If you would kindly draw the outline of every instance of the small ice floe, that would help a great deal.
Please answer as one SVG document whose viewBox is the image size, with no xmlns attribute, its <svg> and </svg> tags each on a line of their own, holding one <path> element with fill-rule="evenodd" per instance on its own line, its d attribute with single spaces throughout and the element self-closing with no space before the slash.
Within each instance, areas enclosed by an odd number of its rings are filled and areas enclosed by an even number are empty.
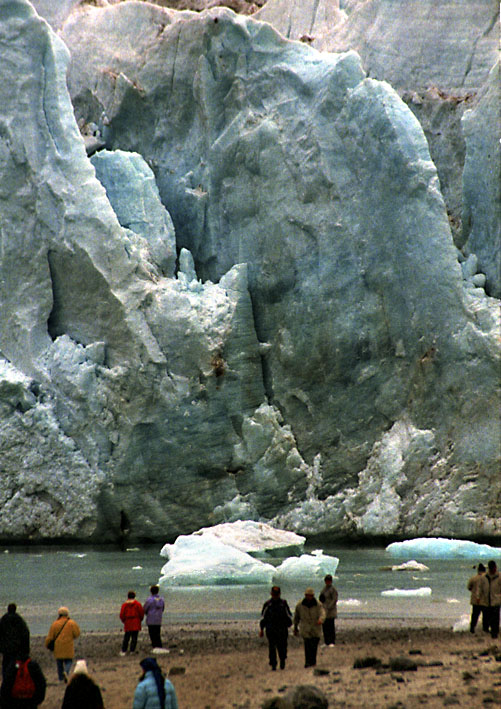
<svg viewBox="0 0 501 709">
<path fill-rule="evenodd" d="M 358 607 L 364 605 L 359 599 L 355 599 L 349 598 L 350 599 L 345 599 L 338 601 L 338 606 L 353 607 Z"/>
<path fill-rule="evenodd" d="M 143 568 L 142 566 L 138 565 L 137 566 L 133 566 L 132 569 L 135 570 L 142 570 Z"/>
<path fill-rule="evenodd" d="M 414 560 L 410 560 L 398 565 L 393 565 L 390 567 L 391 571 L 411 571 L 420 572 L 429 571 L 429 567 L 425 565 Z"/>
<path fill-rule="evenodd" d="M 429 587 L 422 587 L 415 589 L 398 589 L 396 588 L 388 590 L 382 591 L 381 595 L 385 597 L 426 597 L 431 596 L 433 590 Z"/>
<path fill-rule="evenodd" d="M 304 554 L 298 557 L 290 557 L 284 560 L 276 570 L 273 579 L 277 584 L 286 580 L 301 579 L 307 579 L 313 577 L 321 578 L 328 574 L 334 576 L 339 562 L 339 558 L 323 554 L 322 550 L 315 550 L 310 554 Z"/>
<path fill-rule="evenodd" d="M 137 547 L 132 547 L 130 548 L 126 548 L 126 552 L 137 552 L 141 550 Z"/>
<path fill-rule="evenodd" d="M 467 614 L 463 614 L 458 621 L 454 624 L 452 628 L 453 632 L 464 632 L 469 630 L 470 624 L 470 616 Z"/>
<path fill-rule="evenodd" d="M 501 548 L 492 547 L 486 544 L 479 544 L 472 541 L 442 538 L 418 538 L 390 544 L 386 548 L 386 552 L 395 557 L 413 557 L 418 556 L 426 558 L 443 559 L 470 559 L 501 558 Z"/>
<path fill-rule="evenodd" d="M 71 553 L 68 555 L 74 558 L 84 558 L 88 555 L 85 553 Z"/>
<path fill-rule="evenodd" d="M 461 602 L 457 599 L 454 598 L 450 598 L 445 601 L 450 604 L 456 604 Z"/>
</svg>

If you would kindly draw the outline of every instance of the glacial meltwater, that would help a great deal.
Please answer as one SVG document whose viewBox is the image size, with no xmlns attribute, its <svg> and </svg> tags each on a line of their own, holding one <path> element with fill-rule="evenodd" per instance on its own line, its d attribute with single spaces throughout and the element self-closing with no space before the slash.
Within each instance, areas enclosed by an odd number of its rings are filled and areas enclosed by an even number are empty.
<svg viewBox="0 0 501 709">
<path fill-rule="evenodd" d="M 158 582 L 161 568 L 166 561 L 159 555 L 161 544 L 123 551 L 85 547 L 0 547 L 0 614 L 4 613 L 9 602 L 17 603 L 19 612 L 27 621 L 33 634 L 45 634 L 60 605 L 66 605 L 83 631 L 110 631 L 123 629 L 117 614 L 130 589 L 135 590 L 139 600 L 144 601 L 148 594 L 150 584 Z M 449 627 L 463 615 L 469 613 L 469 593 L 466 589 L 467 580 L 473 575 L 474 560 L 419 559 L 429 567 L 429 571 L 387 571 L 382 568 L 401 562 L 390 557 L 383 548 L 365 547 L 323 546 L 324 552 L 338 557 L 340 561 L 334 582 L 339 592 L 338 627 L 342 628 L 343 619 L 381 619 L 409 620 Z M 204 587 L 162 588 L 166 600 L 165 625 L 176 623 L 258 619 L 262 604 L 270 594 L 267 586 L 234 586 Z M 322 578 L 282 584 L 282 596 L 287 599 L 291 608 L 303 597 L 305 585 L 313 585 L 318 594 L 322 586 Z M 414 597 L 381 596 L 382 592 L 393 589 L 416 589 L 431 588 L 431 594 Z"/>
</svg>

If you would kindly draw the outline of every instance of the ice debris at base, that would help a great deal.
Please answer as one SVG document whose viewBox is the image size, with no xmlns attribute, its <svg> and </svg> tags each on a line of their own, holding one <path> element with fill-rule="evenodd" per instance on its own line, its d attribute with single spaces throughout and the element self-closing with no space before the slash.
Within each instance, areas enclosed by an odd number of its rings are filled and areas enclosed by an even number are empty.
<svg viewBox="0 0 501 709">
<path fill-rule="evenodd" d="M 317 550 L 309 554 L 305 554 L 298 557 L 292 557 L 285 559 L 277 569 L 274 575 L 275 582 L 282 582 L 293 579 L 322 578 L 328 573 L 334 576 L 340 559 L 336 557 L 325 555 L 321 550 Z"/>
<path fill-rule="evenodd" d="M 454 624 L 452 628 L 453 632 L 464 632 L 469 630 L 470 624 L 470 616 L 467 614 L 463 614 L 458 621 Z"/>
<path fill-rule="evenodd" d="M 198 585 L 264 584 L 294 579 L 321 578 L 328 573 L 334 575 L 339 562 L 337 557 L 324 555 L 321 549 L 311 553 L 286 558 L 277 568 L 252 557 L 252 553 L 283 555 L 292 551 L 301 551 L 305 541 L 304 537 L 253 521 L 237 521 L 199 530 L 191 535 L 180 535 L 173 544 L 165 544 L 160 553 L 169 560 L 161 570 L 160 584 L 185 586 Z"/>
<path fill-rule="evenodd" d="M 208 534 L 202 535 L 180 535 L 173 544 L 165 544 L 161 551 L 161 555 L 169 559 L 161 571 L 160 585 L 174 585 L 181 586 L 204 585 L 253 584 L 267 584 L 271 583 L 275 569 L 272 565 L 266 564 Z"/>
<path fill-rule="evenodd" d="M 422 587 L 415 589 L 398 589 L 396 588 L 388 590 L 382 591 L 381 595 L 385 597 L 426 597 L 431 596 L 433 590 L 429 587 Z"/>
<path fill-rule="evenodd" d="M 429 567 L 414 560 L 409 561 L 401 563 L 403 564 L 382 567 L 381 570 L 392 571 L 429 571 Z"/>
<path fill-rule="evenodd" d="M 306 538 L 292 532 L 281 530 L 264 523 L 248 520 L 238 520 L 231 523 L 224 523 L 207 528 L 202 528 L 193 535 L 210 535 L 217 538 L 224 543 L 251 555 L 287 556 L 291 554 L 298 554 L 302 552 Z"/>
<path fill-rule="evenodd" d="M 471 541 L 463 540 L 440 538 L 417 538 L 415 539 L 392 543 L 386 547 L 386 551 L 393 556 L 398 557 L 408 557 L 420 556 L 426 558 L 451 559 L 457 558 L 462 559 L 492 558 L 501 558 L 501 548 L 492 547 L 486 544 L 479 544 Z"/>
</svg>

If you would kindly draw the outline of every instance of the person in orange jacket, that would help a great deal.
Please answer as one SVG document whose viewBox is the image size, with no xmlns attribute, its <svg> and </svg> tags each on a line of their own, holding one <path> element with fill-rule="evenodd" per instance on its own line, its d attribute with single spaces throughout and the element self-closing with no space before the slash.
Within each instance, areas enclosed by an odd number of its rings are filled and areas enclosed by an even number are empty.
<svg viewBox="0 0 501 709">
<path fill-rule="evenodd" d="M 63 606 L 58 609 L 58 618 L 52 624 L 45 640 L 45 644 L 47 648 L 54 642 L 53 652 L 56 662 L 59 681 L 67 682 L 74 656 L 74 640 L 80 636 L 80 629 L 77 623 L 69 617 L 69 609 Z"/>
<path fill-rule="evenodd" d="M 141 623 L 144 617 L 144 612 L 142 604 L 136 600 L 136 593 L 132 590 L 128 592 L 128 600 L 121 605 L 120 618 L 124 625 L 124 636 L 120 655 L 125 656 L 128 650 L 130 640 L 130 652 L 134 653 L 137 645 L 138 633 L 141 629 Z"/>
</svg>

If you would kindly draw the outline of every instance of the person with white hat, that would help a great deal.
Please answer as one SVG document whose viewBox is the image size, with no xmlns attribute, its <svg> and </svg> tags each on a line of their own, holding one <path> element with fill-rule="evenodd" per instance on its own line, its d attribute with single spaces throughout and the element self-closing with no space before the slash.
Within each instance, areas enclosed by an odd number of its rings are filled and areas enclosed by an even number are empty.
<svg viewBox="0 0 501 709">
<path fill-rule="evenodd" d="M 313 588 L 309 587 L 305 591 L 303 600 L 298 603 L 295 609 L 294 618 L 294 635 L 299 635 L 299 629 L 304 642 L 305 662 L 305 667 L 314 667 L 316 664 L 317 651 L 321 633 L 322 625 L 325 619 L 325 610 L 322 604 L 316 600 Z"/>
<path fill-rule="evenodd" d="M 89 675 L 86 661 L 81 659 L 76 662 L 75 667 L 67 685 L 61 709 L 104 709 L 104 706 L 100 689 L 93 679 Z"/>
</svg>

